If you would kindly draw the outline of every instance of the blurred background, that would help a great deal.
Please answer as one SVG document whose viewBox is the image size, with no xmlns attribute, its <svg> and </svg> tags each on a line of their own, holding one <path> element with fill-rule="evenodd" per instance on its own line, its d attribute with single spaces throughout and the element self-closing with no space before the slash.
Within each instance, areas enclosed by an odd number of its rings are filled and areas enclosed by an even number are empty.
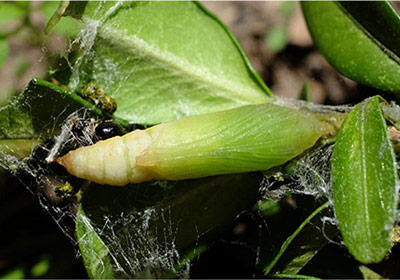
<svg viewBox="0 0 400 280">
<path fill-rule="evenodd" d="M 311 98 L 314 103 L 329 104 L 343 104 L 354 103 L 374 94 L 374 90 L 361 86 L 337 73 L 315 49 L 309 34 L 298 2 L 229 2 L 220 2 L 208 1 L 202 3 L 214 13 L 230 28 L 241 44 L 256 70 L 275 94 L 289 98 L 297 98 L 305 82 L 309 82 Z M 79 255 L 77 246 L 66 237 L 36 197 L 20 181 L 1 170 L 0 185 L 0 278 L 87 278 L 86 273 Z M 62 62 L 60 55 L 65 53 L 70 41 L 79 31 L 72 25 L 62 28 L 57 27 L 47 36 L 43 31 L 46 23 L 58 6 L 58 2 L 8 2 L 0 2 L 0 104 L 3 105 L 22 90 L 32 78 L 38 77 L 49 79 L 49 73 L 60 66 Z M 204 256 L 194 269 L 194 276 L 205 278 L 210 277 L 252 277 L 251 271 L 232 260 L 227 260 L 226 270 L 219 260 L 233 251 L 224 247 L 224 243 L 220 243 Z M 243 234 L 243 228 L 236 225 L 252 223 L 244 217 L 245 222 L 238 222 L 224 238 L 228 239 Z M 219 271 L 208 275 L 203 269 Z M 219 267 L 213 267 L 214 260 L 218 260 Z M 289 203 L 287 207 L 296 207 Z"/>
</svg>

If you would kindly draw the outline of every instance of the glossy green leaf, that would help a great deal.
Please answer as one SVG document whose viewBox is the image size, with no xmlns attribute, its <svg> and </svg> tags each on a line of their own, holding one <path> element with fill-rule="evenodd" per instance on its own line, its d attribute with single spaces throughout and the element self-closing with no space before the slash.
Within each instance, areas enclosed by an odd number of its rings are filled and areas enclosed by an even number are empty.
<svg viewBox="0 0 400 280">
<path fill-rule="evenodd" d="M 83 49 L 83 53 L 76 63 L 70 86 L 79 90 L 92 80 L 99 85 L 111 96 L 116 99 L 118 107 L 114 115 L 131 122 L 147 124 L 154 124 L 180 118 L 184 116 L 223 110 L 247 104 L 269 102 L 271 93 L 251 66 L 242 49 L 228 29 L 199 3 L 182 1 L 172 2 L 168 1 L 120 2 L 90 2 L 84 4 L 79 2 L 72 2 L 65 13 L 81 19 L 86 28 L 80 37 L 80 44 Z"/>
<path fill-rule="evenodd" d="M 7 61 L 9 54 L 9 46 L 7 41 L 5 40 L 0 39 L 0 69 L 2 68 L 3 64 Z"/>
<path fill-rule="evenodd" d="M 340 72 L 346 76 L 356 81 L 385 91 L 400 92 L 400 60 L 399 56 L 400 50 L 400 18 L 388 1 L 344 2 L 320 1 L 322 2 L 302 2 L 302 8 L 311 34 L 316 45 L 329 62 Z"/>
<path fill-rule="evenodd" d="M 395 157 L 387 132 L 386 124 L 382 114 L 378 97 L 373 97 L 354 107 L 345 120 L 338 134 L 332 158 L 333 201 L 336 215 L 345 244 L 355 258 L 364 263 L 378 262 L 384 258 L 390 247 L 390 236 L 396 215 L 398 196 L 398 180 Z"/>
<path fill-rule="evenodd" d="M 135 184 L 122 188 L 115 188 L 108 186 L 94 185 L 84 194 L 77 220 L 77 236 L 88 273 L 91 277 L 98 278 L 111 275 L 111 270 L 115 278 L 163 278 L 176 277 L 176 269 L 182 266 L 181 260 L 185 260 L 200 245 L 214 239 L 216 234 L 222 229 L 233 222 L 238 213 L 251 207 L 257 199 L 259 184 L 256 177 L 248 174 L 212 177 L 196 180 L 139 184 Z"/>
<path fill-rule="evenodd" d="M 368 3 L 364 3 L 356 1 L 340 1 L 339 4 L 347 13 L 357 21 L 364 30 L 371 35 L 371 37 L 378 41 L 382 46 L 391 51 L 398 57 L 400 56 L 400 34 L 399 30 L 400 26 L 400 18 L 396 11 L 392 6 L 389 1 L 371 1 Z M 397 59 L 394 56 L 393 59 Z"/>
</svg>

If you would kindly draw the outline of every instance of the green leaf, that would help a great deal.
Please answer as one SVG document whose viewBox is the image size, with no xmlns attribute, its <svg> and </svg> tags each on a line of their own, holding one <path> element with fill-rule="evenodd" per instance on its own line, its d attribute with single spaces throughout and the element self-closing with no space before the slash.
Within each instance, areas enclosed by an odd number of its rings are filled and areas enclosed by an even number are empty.
<svg viewBox="0 0 400 280">
<path fill-rule="evenodd" d="M 308 101 L 306 102 L 311 102 L 311 96 L 309 82 L 307 81 L 305 82 L 304 82 L 303 86 L 299 94 L 299 95 L 298 99 L 301 100 Z"/>
<path fill-rule="evenodd" d="M 0 279 L 25 279 L 25 275 L 24 268 L 22 267 L 17 267 L 12 270 L 2 275 L 0 275 Z"/>
<path fill-rule="evenodd" d="M 64 35 L 68 37 L 73 38 L 77 36 L 79 32 L 82 27 L 80 23 L 70 18 L 66 17 L 62 17 L 62 15 L 67 6 L 69 1 L 60 1 L 59 3 L 56 1 L 46 1 L 41 5 L 41 9 L 47 21 L 47 24 L 43 33 L 47 34 L 53 31 Z"/>
<path fill-rule="evenodd" d="M 0 25 L 2 25 L 10 21 L 20 18 L 22 18 L 27 10 L 26 10 L 18 5 L 8 2 L 4 1 L 0 1 Z"/>
<path fill-rule="evenodd" d="M 81 206 L 79 206 L 76 218 L 76 230 L 77 238 L 82 257 L 89 276 L 92 279 L 114 279 L 111 263 L 111 258 L 108 254 L 107 248 L 93 228 L 84 211 Z"/>
<path fill-rule="evenodd" d="M 320 280 L 321 278 L 311 276 L 307 275 L 295 274 L 276 274 L 272 275 L 273 278 L 277 278 L 292 279 L 307 279 L 316 280 Z"/>
<path fill-rule="evenodd" d="M 388 252 L 391 244 L 390 237 L 396 215 L 398 196 L 398 180 L 395 157 L 387 132 L 386 124 L 379 103 L 379 97 L 373 97 L 354 107 L 345 120 L 338 134 L 332 158 L 333 201 L 336 215 L 345 244 L 354 257 L 362 263 L 380 262 Z"/>
<path fill-rule="evenodd" d="M 360 264 L 359 269 L 363 276 L 363 279 L 386 279 L 386 278 L 380 275 L 366 266 Z"/>
<path fill-rule="evenodd" d="M 196 180 L 139 184 L 134 184 L 121 188 L 106 186 L 94 185 L 84 194 L 77 220 L 77 233 L 81 251 L 89 274 L 96 278 L 101 278 L 99 267 L 103 266 L 104 270 L 113 272 L 114 277 L 119 278 L 159 278 L 176 277 L 176 270 L 193 249 L 213 239 L 218 232 L 232 222 L 239 212 L 251 208 L 257 198 L 259 185 L 256 177 L 246 174 L 212 177 Z M 93 244 L 92 239 L 98 240 Z"/>
<path fill-rule="evenodd" d="M 9 54 L 9 46 L 7 41 L 5 40 L 0 39 L 0 69 L 2 68 L 3 64 L 7 61 Z"/>
<path fill-rule="evenodd" d="M 208 250 L 208 246 L 206 245 L 201 245 L 192 249 L 185 255 L 181 258 L 180 262 L 177 267 L 177 270 L 183 270 L 187 264 L 188 263 L 194 260 L 200 255 L 207 251 Z"/>
<path fill-rule="evenodd" d="M 9 140 L 0 140 L 0 152 L 14 157 L 17 159 L 22 159 L 30 155 L 33 150 L 39 146 L 42 142 L 40 139 L 11 139 Z"/>
<path fill-rule="evenodd" d="M 267 35 L 265 40 L 267 48 L 274 53 L 278 53 L 280 52 L 287 46 L 288 42 L 287 27 L 283 24 L 275 26 L 271 29 Z"/>
<path fill-rule="evenodd" d="M 304 223 L 299 227 L 303 227 L 300 232 L 296 232 L 287 239 L 294 238 L 290 244 L 282 254 L 277 256 L 279 259 L 274 266 L 272 271 L 281 273 L 282 274 L 298 274 L 302 268 L 306 266 L 320 250 L 324 248 L 335 235 L 337 235 L 338 231 L 337 227 L 329 223 L 324 223 L 323 217 L 333 217 L 326 207 L 318 212 L 304 227 Z M 283 245 L 281 249 L 282 251 L 285 247 Z M 270 273 L 270 276 L 274 275 L 275 278 L 275 274 Z M 315 215 L 314 211 L 311 215 Z"/>
<path fill-rule="evenodd" d="M 0 108 L 0 153 L 11 155 L 19 159 L 28 156 L 34 148 L 51 137 L 58 134 L 64 121 L 73 113 L 85 108 L 94 114 L 102 116 L 107 116 L 92 104 L 75 94 L 53 84 L 39 79 L 33 79 L 19 96 L 12 100 L 5 106 Z"/>
<path fill-rule="evenodd" d="M 19 96 L 0 109 L 0 139 L 27 139 L 40 138 L 44 139 L 58 133 L 62 123 L 66 120 L 69 115 L 84 107 L 99 115 L 105 115 L 101 111 L 92 104 L 77 95 L 51 83 L 38 79 L 33 79 Z"/>
<path fill-rule="evenodd" d="M 270 199 L 266 199 L 258 202 L 254 205 L 253 209 L 256 210 L 260 211 L 264 217 L 267 217 L 272 216 L 280 212 L 281 210 L 281 208 L 278 201 Z"/>
<path fill-rule="evenodd" d="M 393 59 L 397 60 L 400 55 L 400 30 L 399 32 L 400 24 L 400 18 L 396 11 L 392 6 L 389 1 L 372 1 L 364 5 L 363 3 L 354 1 L 339 1 L 340 5 L 349 15 L 349 17 L 353 17 L 355 21 L 359 23 L 364 32 L 370 34 L 371 38 L 377 40 L 377 44 L 381 43 L 383 50 L 394 52 Z M 393 55 L 388 52 L 389 57 Z"/>
<path fill-rule="evenodd" d="M 21 9 L 26 10 L 24 11 L 29 11 L 31 3 L 31 1 L 14 1 L 16 2 L 11 2 L 15 5 Z"/>
<path fill-rule="evenodd" d="M 329 204 L 329 202 L 326 202 L 309 215 L 295 231 L 292 235 L 288 237 L 282 245 L 278 253 L 275 257 L 267 266 L 264 271 L 264 275 L 269 275 L 274 267 L 285 253 L 291 244 L 294 240 L 307 225 L 310 221 L 324 210 Z M 304 250 L 300 255 L 298 251 L 294 253 L 289 250 L 287 251 L 292 255 L 286 263 L 284 267 L 281 268 L 284 274 L 290 274 L 297 273 L 314 255 L 316 252 L 308 247 L 308 250 Z M 324 245 L 324 239 L 317 240 Z M 316 247 L 322 247 L 319 243 Z M 314 242 L 309 242 L 308 245 L 309 245 Z"/>
<path fill-rule="evenodd" d="M 114 115 L 120 118 L 134 123 L 153 124 L 177 119 L 185 116 L 223 110 L 247 104 L 269 102 L 271 93 L 251 66 L 239 44 L 228 29 L 213 15 L 197 2 L 177 2 L 148 1 L 144 2 L 89 2 L 85 4 L 73 1 L 65 12 L 82 20 L 86 27 L 80 37 L 84 55 L 78 59 L 70 86 L 79 90 L 92 80 L 117 101 L 118 108 Z"/>
<path fill-rule="evenodd" d="M 30 274 L 35 278 L 40 278 L 44 276 L 49 270 L 50 266 L 50 262 L 48 257 L 43 257 L 42 259 L 31 268 L 31 272 Z"/>
<path fill-rule="evenodd" d="M 316 45 L 329 62 L 342 74 L 356 81 L 385 91 L 400 92 L 400 82 L 398 78 L 400 74 L 400 18 L 387 0 L 377 2 L 371 1 L 361 3 L 353 2 L 338 2 L 324 1 L 322 2 L 302 2 L 302 8 L 311 34 Z"/>
</svg>

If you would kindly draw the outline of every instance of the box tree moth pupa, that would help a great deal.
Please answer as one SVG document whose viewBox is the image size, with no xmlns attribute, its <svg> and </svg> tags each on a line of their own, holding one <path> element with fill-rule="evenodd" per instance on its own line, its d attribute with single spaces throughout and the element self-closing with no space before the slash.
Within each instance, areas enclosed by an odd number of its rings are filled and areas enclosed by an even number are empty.
<svg viewBox="0 0 400 280">
<path fill-rule="evenodd" d="M 177 180 L 203 177 L 222 174 L 238 173 L 264 170 L 280 165 L 297 156 L 307 149 L 313 146 L 318 139 L 326 133 L 326 127 L 311 114 L 304 111 L 268 103 L 267 104 L 249 105 L 229 110 L 206 114 L 186 117 L 172 122 L 160 124 L 144 130 L 138 130 L 102 141 L 90 146 L 79 148 L 70 152 L 64 156 L 55 160 L 65 167 L 67 171 L 75 176 L 98 183 L 119 186 L 157 179 Z"/>
</svg>

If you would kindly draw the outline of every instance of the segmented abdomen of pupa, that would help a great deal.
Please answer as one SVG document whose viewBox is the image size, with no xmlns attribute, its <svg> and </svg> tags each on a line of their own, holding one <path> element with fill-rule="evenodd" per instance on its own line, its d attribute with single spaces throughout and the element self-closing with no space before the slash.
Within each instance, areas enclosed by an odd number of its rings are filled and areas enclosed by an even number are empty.
<svg viewBox="0 0 400 280">
<path fill-rule="evenodd" d="M 293 158 L 312 146 L 324 133 L 324 126 L 311 115 L 298 110 L 272 104 L 262 104 L 258 105 L 249 105 L 225 111 L 195 116 L 185 117 L 179 120 L 155 126 L 145 130 L 136 130 L 121 137 L 116 137 L 85 147 L 72 151 L 65 156 L 57 159 L 71 174 L 100 184 L 121 185 L 159 179 L 177 180 L 203 177 L 222 174 L 237 173 L 264 170 L 280 165 Z"/>
<path fill-rule="evenodd" d="M 118 136 L 102 141 L 90 146 L 79 148 L 70 152 L 64 156 L 56 159 L 57 162 L 65 167 L 69 173 L 77 177 L 89 180 L 101 184 L 106 184 L 118 186 L 122 186 L 131 183 L 137 183 L 150 180 L 157 178 L 157 174 L 153 174 L 151 170 L 137 166 L 135 160 L 139 153 L 143 150 L 151 143 L 151 139 L 146 131 L 138 130 L 127 134 L 122 137 Z"/>
</svg>

